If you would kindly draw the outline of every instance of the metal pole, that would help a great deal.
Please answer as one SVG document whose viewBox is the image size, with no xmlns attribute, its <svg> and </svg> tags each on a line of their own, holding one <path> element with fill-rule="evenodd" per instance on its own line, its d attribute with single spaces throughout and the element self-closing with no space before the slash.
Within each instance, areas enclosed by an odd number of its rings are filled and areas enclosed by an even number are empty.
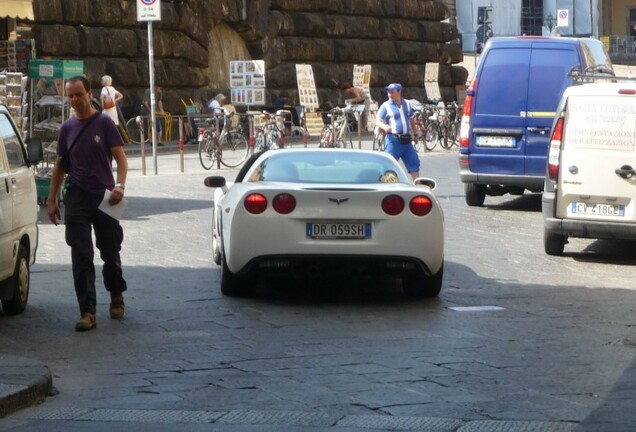
<svg viewBox="0 0 636 432">
<path fill-rule="evenodd" d="M 575 16 L 576 14 L 576 0 L 572 0 L 572 24 L 573 32 L 572 30 L 573 36 L 576 36 Z"/>
<path fill-rule="evenodd" d="M 148 41 L 149 63 L 149 79 L 150 91 L 151 113 L 150 119 L 152 139 L 152 147 L 154 167 L 154 173 L 158 175 L 157 156 L 156 124 L 155 88 L 154 77 L 154 64 L 153 59 L 154 55 L 153 46 L 153 42 L 152 21 L 148 21 Z"/>
<path fill-rule="evenodd" d="M 590 0 L 590 37 L 592 37 L 594 36 L 593 25 L 593 0 Z"/>
</svg>

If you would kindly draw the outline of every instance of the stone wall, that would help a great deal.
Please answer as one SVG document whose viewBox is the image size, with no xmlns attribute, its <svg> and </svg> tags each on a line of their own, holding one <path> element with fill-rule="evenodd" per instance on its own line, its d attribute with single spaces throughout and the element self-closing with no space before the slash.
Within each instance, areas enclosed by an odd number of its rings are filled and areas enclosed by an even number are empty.
<svg viewBox="0 0 636 432">
<path fill-rule="evenodd" d="M 454 65 L 462 60 L 461 48 L 456 44 L 457 29 L 444 21 L 448 10 L 443 1 L 417 0 L 162 0 L 162 21 L 153 23 L 154 64 L 156 77 L 162 84 L 166 108 L 175 113 L 184 113 L 180 99 L 208 100 L 217 90 L 229 93 L 228 65 L 230 60 L 265 59 L 268 100 L 273 100 L 281 92 L 287 92 L 293 99 L 296 94 L 295 63 L 312 63 L 321 102 L 339 103 L 342 99 L 337 85 L 344 81 L 352 81 L 353 64 L 372 64 L 372 96 L 378 100 L 386 99 L 381 89 L 389 82 L 403 82 L 406 97 L 424 99 L 424 71 L 427 63 L 440 63 L 439 81 L 444 100 L 454 99 L 455 84 L 465 84 L 467 71 Z M 98 2 L 74 0 L 33 0 L 35 19 L 33 29 L 38 57 L 85 60 L 85 72 L 97 89 L 101 75 L 111 75 L 115 86 L 127 96 L 124 105 L 135 110 L 148 83 L 148 24 L 136 22 L 136 0 L 102 0 Z"/>
</svg>

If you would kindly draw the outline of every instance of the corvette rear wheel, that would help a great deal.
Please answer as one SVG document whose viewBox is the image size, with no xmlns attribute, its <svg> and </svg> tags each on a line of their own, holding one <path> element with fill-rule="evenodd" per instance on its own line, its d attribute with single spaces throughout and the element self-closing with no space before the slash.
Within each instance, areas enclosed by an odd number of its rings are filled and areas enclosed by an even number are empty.
<svg viewBox="0 0 636 432">
<path fill-rule="evenodd" d="M 213 258 L 214 264 L 221 265 L 221 256 L 220 241 L 218 237 L 218 233 L 216 228 L 217 227 L 213 226 L 212 231 L 212 236 Z M 213 225 L 217 224 L 214 217 L 214 209 L 213 211 L 212 220 Z"/>
<path fill-rule="evenodd" d="M 221 291 L 223 295 L 234 297 L 243 297 L 248 295 L 251 293 L 251 289 L 248 278 L 234 274 L 229 269 L 226 262 L 225 253 L 222 253 L 221 262 Z"/>
<path fill-rule="evenodd" d="M 443 263 L 439 270 L 436 274 L 429 277 L 419 276 L 405 277 L 402 281 L 404 293 L 409 297 L 420 298 L 430 298 L 438 296 L 442 287 L 444 268 Z"/>
</svg>

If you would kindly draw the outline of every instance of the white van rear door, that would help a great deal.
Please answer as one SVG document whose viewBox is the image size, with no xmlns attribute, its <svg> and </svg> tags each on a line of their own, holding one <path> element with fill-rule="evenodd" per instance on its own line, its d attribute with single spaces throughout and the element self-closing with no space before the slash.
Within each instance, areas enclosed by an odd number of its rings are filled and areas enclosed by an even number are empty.
<svg viewBox="0 0 636 432">
<path fill-rule="evenodd" d="M 566 114 L 560 166 L 560 177 L 557 189 L 557 217 L 564 218 L 636 223 L 636 175 L 629 175 L 630 168 L 636 170 L 636 96 L 619 94 L 616 87 L 611 90 L 586 94 L 573 94 L 567 99 Z"/>
</svg>

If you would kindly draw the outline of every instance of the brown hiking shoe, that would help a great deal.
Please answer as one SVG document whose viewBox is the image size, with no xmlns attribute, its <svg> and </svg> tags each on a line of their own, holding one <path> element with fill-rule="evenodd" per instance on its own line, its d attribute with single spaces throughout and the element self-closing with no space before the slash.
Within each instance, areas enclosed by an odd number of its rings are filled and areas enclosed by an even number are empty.
<svg viewBox="0 0 636 432">
<path fill-rule="evenodd" d="M 86 331 L 94 329 L 96 326 L 96 319 L 94 314 L 86 312 L 82 315 L 81 319 L 77 322 L 75 327 L 76 331 Z"/>
<path fill-rule="evenodd" d="M 123 296 L 122 294 L 114 295 L 111 294 L 110 313 L 111 318 L 116 319 L 123 318 L 125 311 L 125 306 Z"/>
</svg>

